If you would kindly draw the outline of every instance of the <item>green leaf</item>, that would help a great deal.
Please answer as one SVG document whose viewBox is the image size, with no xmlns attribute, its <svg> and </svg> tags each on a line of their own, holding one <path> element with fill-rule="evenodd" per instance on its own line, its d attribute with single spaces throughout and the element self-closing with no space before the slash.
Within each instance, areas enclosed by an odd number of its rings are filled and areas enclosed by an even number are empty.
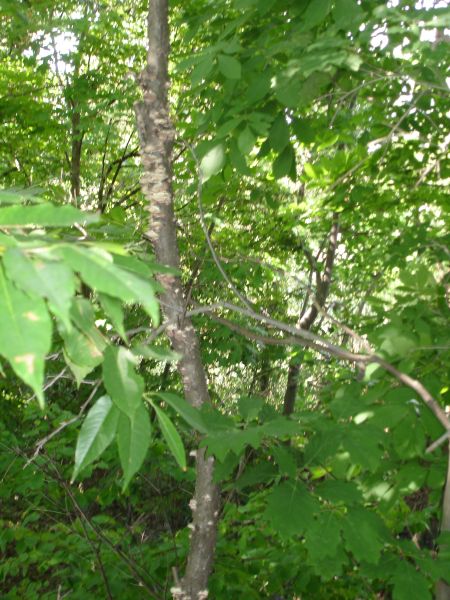
<svg viewBox="0 0 450 600">
<path fill-rule="evenodd" d="M 261 441 L 263 437 L 263 433 L 262 428 L 256 427 L 250 427 L 246 429 L 233 429 L 209 428 L 209 435 L 203 439 L 200 445 L 207 447 L 209 452 L 215 455 L 220 461 L 224 460 L 229 451 L 233 452 L 237 455 L 242 454 L 243 450 L 249 445 L 256 449 L 261 445 Z"/>
<path fill-rule="evenodd" d="M 90 373 L 94 369 L 96 365 L 92 366 L 80 365 L 75 363 L 68 354 L 65 348 L 63 348 L 63 352 L 64 360 L 74 376 L 77 384 L 77 388 L 79 388 L 86 375 Z M 100 362 L 102 360 L 100 357 Z"/>
<path fill-rule="evenodd" d="M 242 74 L 242 70 L 241 63 L 235 58 L 231 56 L 223 55 L 218 55 L 218 63 L 219 69 L 222 74 L 229 79 L 240 79 Z"/>
<path fill-rule="evenodd" d="M 150 279 L 154 272 L 152 267 L 148 263 L 141 260 L 134 256 L 132 256 L 114 253 L 112 256 L 114 263 L 123 269 L 130 271 L 135 274 L 138 275 L 144 279 Z"/>
<path fill-rule="evenodd" d="M 283 114 L 280 114 L 275 120 L 270 130 L 269 135 L 269 139 L 272 147 L 276 152 L 281 153 L 290 142 L 290 134 L 289 127 Z"/>
<path fill-rule="evenodd" d="M 105 349 L 107 342 L 95 325 L 95 319 L 93 309 L 89 301 L 83 298 L 75 298 L 71 305 L 70 315 L 72 320 L 76 327 L 68 331 L 60 327 L 60 332 L 65 344 L 65 357 L 68 365 L 74 374 L 79 385 L 84 376 L 90 372 L 103 361 L 103 350 Z"/>
<path fill-rule="evenodd" d="M 65 246 L 60 249 L 60 253 L 68 262 L 74 270 L 79 272 L 81 277 L 86 284 L 94 290 L 122 300 L 123 302 L 140 303 L 156 325 L 159 323 L 159 306 L 154 291 L 154 287 L 150 281 L 146 280 L 126 269 L 122 269 L 114 263 L 111 255 L 102 250 L 93 248 L 89 249 L 71 246 Z"/>
<path fill-rule="evenodd" d="M 238 406 L 239 412 L 243 419 L 249 421 L 256 419 L 264 404 L 264 398 L 253 397 L 243 396 L 238 399 Z"/>
<path fill-rule="evenodd" d="M 273 163 L 273 167 L 272 168 L 275 179 L 280 179 L 286 176 L 291 176 L 293 167 L 295 168 L 295 154 L 293 149 L 290 143 L 278 156 Z"/>
<path fill-rule="evenodd" d="M 107 344 L 106 340 L 96 326 L 95 321 L 95 315 L 93 306 L 87 299 L 79 297 L 75 297 L 71 306 L 70 315 L 73 322 L 87 337 L 93 341 L 98 349 L 102 352 Z"/>
<path fill-rule="evenodd" d="M 346 505 L 353 504 L 358 504 L 362 502 L 362 495 L 354 482 L 330 479 L 320 484 L 315 488 L 316 493 L 325 500 L 334 504 L 338 504 L 341 503 Z"/>
<path fill-rule="evenodd" d="M 410 459 L 416 456 L 421 456 L 425 450 L 426 442 L 426 437 L 421 419 L 415 415 L 409 415 L 409 418 L 406 418 L 397 425 L 393 430 L 393 444 L 396 454 L 400 457 L 406 459 Z"/>
<path fill-rule="evenodd" d="M 341 543 L 342 518 L 330 511 L 327 512 L 319 513 L 316 519 L 311 520 L 308 524 L 305 539 L 308 552 L 308 562 L 311 564 L 320 563 L 324 557 L 333 557 L 336 553 Z"/>
<path fill-rule="evenodd" d="M 311 179 L 317 179 L 318 175 L 313 165 L 307 162 L 303 164 L 304 173 Z"/>
<path fill-rule="evenodd" d="M 294 459 L 292 455 L 287 448 L 280 446 L 274 446 L 272 449 L 272 453 L 278 465 L 280 473 L 283 475 L 287 475 L 293 479 L 295 479 L 297 472 L 297 466 Z"/>
<path fill-rule="evenodd" d="M 98 296 L 101 305 L 106 314 L 110 320 L 115 329 L 123 340 L 127 343 L 127 338 L 126 333 L 124 327 L 124 315 L 121 301 L 118 299 L 113 297 L 106 294 L 99 293 Z"/>
<path fill-rule="evenodd" d="M 237 142 L 238 148 L 244 156 L 249 154 L 253 148 L 256 142 L 256 138 L 251 129 L 248 126 L 239 134 Z"/>
<path fill-rule="evenodd" d="M 76 329 L 72 329 L 70 332 L 60 331 L 60 332 L 65 344 L 65 349 L 70 360 L 80 367 L 88 368 L 88 373 L 101 363 L 103 359 L 102 348 L 100 348 L 92 338 L 87 336 L 83 333 Z"/>
<path fill-rule="evenodd" d="M 214 175 L 218 174 L 222 170 L 225 163 L 225 152 L 223 144 L 219 144 L 210 149 L 202 159 L 200 165 L 200 175 L 203 183 L 210 179 Z"/>
<path fill-rule="evenodd" d="M 389 355 L 389 356 L 402 357 L 406 355 L 416 347 L 417 342 L 412 336 L 393 325 L 389 325 L 382 328 L 378 334 L 383 341 L 380 345 L 380 350 Z"/>
<path fill-rule="evenodd" d="M 301 425 L 299 423 L 284 416 L 279 416 L 262 424 L 259 428 L 264 435 L 278 438 L 282 438 L 286 436 L 294 436 L 299 434 L 303 430 Z"/>
<path fill-rule="evenodd" d="M 305 461 L 314 465 L 318 464 L 325 464 L 330 457 L 336 454 L 341 444 L 343 436 L 343 432 L 341 428 L 334 427 L 327 424 L 327 427 L 322 430 L 318 430 L 310 440 L 305 449 Z"/>
<path fill-rule="evenodd" d="M 132 418 L 137 409 L 142 405 L 142 396 L 144 389 L 144 381 L 135 371 L 136 360 L 131 351 L 123 347 L 110 346 L 104 351 L 103 372 L 103 378 L 106 389 L 110 397 L 120 410 L 128 416 Z"/>
<path fill-rule="evenodd" d="M 426 578 L 409 563 L 403 560 L 401 563 L 401 567 L 392 579 L 393 587 L 393 600 L 408 600 L 415 598 L 422 600 L 431 600 L 432 596 L 430 592 L 430 585 Z"/>
<path fill-rule="evenodd" d="M 382 458 L 383 452 L 381 445 L 383 438 L 383 433 L 376 428 L 364 423 L 360 425 L 350 424 L 345 430 L 345 434 L 343 437 L 343 448 L 349 452 L 351 457 L 354 462 L 372 471 L 376 470 Z"/>
<path fill-rule="evenodd" d="M 214 67 L 214 63 L 211 56 L 209 56 L 204 59 L 196 64 L 191 73 L 191 81 L 193 86 L 200 84 L 210 73 Z"/>
<path fill-rule="evenodd" d="M 353 508 L 348 511 L 345 521 L 343 523 L 343 533 L 347 550 L 351 551 L 356 560 L 371 563 L 376 563 L 379 559 L 383 546 L 384 536 L 383 525 L 379 518 L 373 512 L 359 508 Z"/>
<path fill-rule="evenodd" d="M 0 204 L 16 204 L 23 203 L 25 199 L 27 202 L 40 203 L 44 202 L 43 200 L 35 195 L 41 191 L 37 188 L 30 189 L 16 189 L 0 190 Z"/>
<path fill-rule="evenodd" d="M 199 410 L 190 405 L 186 400 L 170 392 L 156 392 L 155 394 L 172 407 L 189 425 L 201 433 L 207 433 L 208 430 L 203 420 L 202 415 Z"/>
<path fill-rule="evenodd" d="M 162 432 L 170 450 L 182 470 L 186 471 L 186 456 L 184 446 L 181 437 L 166 413 L 161 410 L 158 406 L 150 400 L 150 403 L 154 409 Z"/>
<path fill-rule="evenodd" d="M 335 0 L 335 6 L 333 10 L 333 17 L 336 24 L 340 29 L 347 29 L 354 30 L 360 23 L 364 17 L 364 13 L 360 6 L 358 5 L 357 0 Z"/>
<path fill-rule="evenodd" d="M 0 232 L 0 251 L 4 251 L 5 248 L 16 247 L 18 246 L 18 242 L 16 238 L 11 235 L 8 235 L 4 233 Z"/>
<path fill-rule="evenodd" d="M 245 99 L 250 105 L 255 103 L 262 99 L 269 93 L 271 86 L 271 79 L 270 75 L 266 74 L 258 74 L 258 76 L 249 83 L 249 87 L 245 94 Z"/>
<path fill-rule="evenodd" d="M 70 332 L 71 324 L 69 312 L 75 291 L 75 279 L 73 273 L 67 265 L 57 261 L 46 261 L 39 259 L 32 260 L 24 251 L 18 248 L 9 248 L 4 256 L 4 263 L 7 275 L 25 292 L 47 299 L 50 308 L 54 315 L 60 318 L 66 329 Z"/>
<path fill-rule="evenodd" d="M 316 134 L 310 122 L 305 119 L 294 119 L 292 123 L 292 127 L 296 136 L 297 136 L 298 140 L 304 144 L 308 145 L 314 142 Z"/>
<path fill-rule="evenodd" d="M 264 517 L 270 524 L 282 537 L 287 538 L 302 534 L 305 530 L 313 518 L 315 513 L 319 511 L 320 506 L 316 499 L 309 493 L 302 483 L 298 482 L 293 483 L 289 482 L 285 482 L 275 487 L 269 495 Z"/>
<path fill-rule="evenodd" d="M 278 472 L 272 463 L 261 462 L 260 463 L 246 467 L 245 471 L 237 480 L 235 485 L 237 489 L 242 490 L 248 487 L 252 487 L 261 483 L 266 485 L 274 479 L 276 478 Z M 230 454 L 229 456 L 234 456 Z"/>
<path fill-rule="evenodd" d="M 332 63 L 324 65 L 324 61 L 316 60 L 309 60 L 309 75 L 305 81 L 298 74 L 294 77 L 280 78 L 280 81 L 276 88 L 275 93 L 277 99 L 287 107 L 297 109 L 306 106 L 316 99 L 329 85 L 331 81 L 331 77 L 330 73 L 322 72 L 319 69 L 326 68 L 330 69 Z M 347 58 L 344 54 L 343 61 Z"/>
<path fill-rule="evenodd" d="M 30 297 L 14 286 L 4 275 L 3 267 L 0 265 L 0 353 L 11 365 L 16 374 L 33 389 L 41 406 L 44 406 L 43 386 L 45 357 L 51 346 L 52 323 L 44 302 L 38 296 Z"/>
<path fill-rule="evenodd" d="M 169 348 L 161 346 L 138 344 L 131 349 L 136 356 L 140 356 L 144 358 L 167 362 L 177 362 L 181 359 L 181 355 L 173 351 Z"/>
<path fill-rule="evenodd" d="M 124 475 L 123 485 L 122 489 L 125 490 L 133 476 L 141 467 L 147 453 L 151 437 L 151 426 L 148 412 L 142 402 L 131 417 L 123 413 L 120 413 L 117 432 L 117 441 L 120 459 Z"/>
<path fill-rule="evenodd" d="M 85 225 L 89 223 L 97 222 L 99 218 L 96 214 L 82 212 L 71 205 L 57 206 L 47 203 L 34 206 L 11 206 L 0 209 L 0 226 L 5 227 L 37 227 L 41 226 L 58 227 L 68 227 L 77 224 Z"/>
<path fill-rule="evenodd" d="M 331 5 L 331 0 L 310 0 L 309 4 L 303 15 L 303 19 L 304 23 L 303 28 L 304 31 L 310 30 L 322 22 L 326 17 L 330 9 Z"/>
<path fill-rule="evenodd" d="M 75 465 L 72 477 L 73 482 L 80 471 L 96 460 L 112 442 L 116 434 L 118 421 L 120 413 L 109 397 L 106 394 L 98 399 L 89 411 L 84 421 L 79 433 L 75 453 Z"/>
<path fill-rule="evenodd" d="M 240 151 L 237 144 L 236 140 L 232 139 L 230 145 L 230 155 L 229 153 L 231 165 L 240 173 L 244 175 L 251 175 L 251 171 L 247 164 L 246 159 Z"/>
</svg>

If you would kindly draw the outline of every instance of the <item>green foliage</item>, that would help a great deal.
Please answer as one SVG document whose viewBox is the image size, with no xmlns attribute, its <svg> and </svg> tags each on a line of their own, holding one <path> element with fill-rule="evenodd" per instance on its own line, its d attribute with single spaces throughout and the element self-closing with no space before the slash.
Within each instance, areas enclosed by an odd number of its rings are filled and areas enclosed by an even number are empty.
<svg viewBox="0 0 450 600">
<path fill-rule="evenodd" d="M 33 388 L 42 407 L 44 403 L 43 390 L 45 356 L 50 351 L 52 325 L 44 302 L 39 298 L 33 298 L 18 289 L 6 277 L 3 268 L 0 267 L 0 312 L 1 316 L 0 353 L 7 359 L 18 376 Z"/>
<path fill-rule="evenodd" d="M 195 489 L 195 473 L 188 454 L 199 445 L 216 459 L 215 475 L 223 501 L 214 569 L 208 594 L 213 598 L 355 599 L 433 597 L 436 581 L 449 579 L 448 531 L 440 533 L 448 458 L 445 444 L 430 453 L 427 448 L 444 433 L 441 424 L 415 391 L 377 363 L 339 361 L 330 349 L 305 348 L 266 319 L 294 326 L 323 294 L 330 224 L 338 219 L 340 229 L 326 302 L 309 329 L 327 342 L 353 353 L 365 353 L 367 344 L 396 370 L 420 382 L 444 410 L 449 405 L 448 372 L 448 139 L 442 120 L 448 109 L 446 8 L 367 0 L 312 0 L 301 2 L 238 0 L 208 4 L 189 1 L 171 3 L 170 105 L 177 134 L 174 148 L 173 189 L 186 313 L 193 309 L 212 405 L 195 409 L 184 398 L 176 371 L 179 356 L 160 337 L 159 279 L 179 272 L 155 263 L 148 241 L 147 204 L 139 185 L 140 170 L 133 104 L 140 95 L 129 69 L 137 73 L 145 62 L 146 3 L 52 1 L 28 3 L 4 2 L 0 38 L 0 294 L 0 468 L 1 532 L 0 596 L 8 599 L 169 597 L 173 567 L 182 568 L 189 547 L 189 501 Z M 288 370 L 298 366 L 295 411 L 282 415 Z M 244 298 L 262 320 L 226 308 Z M 216 251 L 213 258 L 205 244 L 205 228 Z M 197 212 L 200 192 L 205 223 Z"/>
<path fill-rule="evenodd" d="M 144 405 L 140 404 L 132 414 L 120 413 L 117 428 L 117 438 L 119 455 L 124 474 L 123 491 L 127 487 L 132 478 L 142 465 L 146 455 L 150 443 L 151 429 L 150 421 L 148 413 Z"/>
<path fill-rule="evenodd" d="M 186 457 L 183 442 L 172 422 L 165 412 L 164 412 L 150 400 L 148 400 L 155 411 L 161 430 L 170 450 L 181 468 L 185 471 L 187 467 L 186 464 Z"/>
<path fill-rule="evenodd" d="M 75 466 L 72 478 L 73 481 L 82 469 L 88 466 L 97 459 L 112 442 L 116 434 L 120 413 L 109 397 L 105 395 L 98 399 L 87 414 L 79 433 L 75 455 Z"/>
</svg>

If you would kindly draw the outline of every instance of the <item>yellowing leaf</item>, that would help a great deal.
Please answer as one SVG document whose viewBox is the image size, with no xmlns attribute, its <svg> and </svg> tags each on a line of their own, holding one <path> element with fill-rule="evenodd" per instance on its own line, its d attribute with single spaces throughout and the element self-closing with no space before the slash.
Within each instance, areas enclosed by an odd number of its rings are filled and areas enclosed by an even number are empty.
<svg viewBox="0 0 450 600">
<path fill-rule="evenodd" d="M 8 277 L 14 281 L 17 286 L 27 293 L 32 293 L 48 300 L 49 306 L 54 315 L 60 318 L 67 330 L 71 330 L 71 323 L 69 313 L 71 304 L 75 291 L 75 278 L 70 268 L 62 262 L 54 261 L 33 260 L 22 250 L 18 248 L 10 248 L 4 255 L 4 264 Z"/>
<path fill-rule="evenodd" d="M 41 298 L 27 295 L 17 288 L 6 278 L 2 267 L 0 265 L 0 354 L 9 361 L 13 369 L 20 378 L 33 389 L 41 406 L 44 406 L 43 386 L 45 357 L 51 346 L 52 323 L 44 302 Z"/>
</svg>

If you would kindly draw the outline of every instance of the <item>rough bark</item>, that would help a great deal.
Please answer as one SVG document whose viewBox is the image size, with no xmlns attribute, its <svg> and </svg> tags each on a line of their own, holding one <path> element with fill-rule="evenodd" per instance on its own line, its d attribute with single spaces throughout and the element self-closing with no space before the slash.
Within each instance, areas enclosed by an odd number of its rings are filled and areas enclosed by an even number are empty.
<svg viewBox="0 0 450 600">
<path fill-rule="evenodd" d="M 80 112 L 74 106 L 71 118 L 71 124 L 72 128 L 71 135 L 71 158 L 70 173 L 71 195 L 72 203 L 77 207 L 81 189 L 81 179 L 80 175 L 81 171 L 82 136 L 82 134 L 80 127 Z"/>
<path fill-rule="evenodd" d="M 334 215 L 328 243 L 323 275 L 316 270 L 316 282 L 317 290 L 315 300 L 300 318 L 297 324 L 299 328 L 309 331 L 314 323 L 319 313 L 319 309 L 323 308 L 329 293 L 339 231 L 339 225 L 337 215 Z M 283 405 L 283 415 L 291 415 L 294 411 L 297 392 L 301 364 L 291 361 L 289 365 L 287 382 Z"/>
<path fill-rule="evenodd" d="M 441 532 L 450 532 L 450 442 L 448 445 L 448 459 L 447 476 L 444 491 L 441 526 Z M 436 600 L 450 600 L 450 585 L 443 581 L 439 581 L 436 587 Z M 448 552 L 448 547 L 444 549 Z M 445 550 L 441 547 L 441 551 Z"/>
<path fill-rule="evenodd" d="M 170 118 L 167 99 L 169 38 L 167 0 L 150 0 L 148 23 L 149 49 L 146 67 L 139 76 L 144 99 L 136 104 L 135 109 L 141 148 L 141 159 L 143 168 L 142 189 L 148 202 L 149 222 L 148 238 L 152 243 L 158 263 L 179 269 L 180 264 L 173 204 L 172 177 L 172 151 L 174 132 Z M 194 497 L 190 504 L 193 515 L 190 548 L 184 577 L 172 590 L 174 598 L 186 600 L 199 600 L 207 597 L 208 578 L 212 570 L 216 536 L 219 500 L 218 488 L 213 482 L 213 458 L 206 458 L 203 450 L 197 450 L 196 455 L 196 484 Z M 181 355 L 178 367 L 187 401 L 196 407 L 210 401 L 205 371 L 201 360 L 199 342 L 190 319 L 185 317 L 185 302 L 181 279 L 171 274 L 163 274 L 158 277 L 165 291 L 161 295 L 161 303 L 165 318 L 174 323 L 166 327 L 173 349 Z"/>
</svg>

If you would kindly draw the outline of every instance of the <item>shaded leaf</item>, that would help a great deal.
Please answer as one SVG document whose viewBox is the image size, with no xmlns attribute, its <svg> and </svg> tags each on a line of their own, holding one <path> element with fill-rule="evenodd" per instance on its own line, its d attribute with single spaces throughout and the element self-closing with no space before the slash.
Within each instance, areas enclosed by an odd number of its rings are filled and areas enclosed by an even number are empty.
<svg viewBox="0 0 450 600">
<path fill-rule="evenodd" d="M 353 504 L 359 504 L 362 500 L 362 495 L 354 482 L 331 479 L 319 484 L 315 489 L 317 494 L 322 498 L 334 504 L 338 504 L 341 503 L 346 505 Z"/>
<path fill-rule="evenodd" d="M 376 563 L 380 556 L 381 551 L 383 547 L 384 529 L 383 525 L 379 518 L 373 512 L 359 508 L 349 509 L 342 528 L 346 547 L 354 556 L 359 561 L 364 561 L 370 563 Z"/>
<path fill-rule="evenodd" d="M 251 171 L 247 164 L 246 160 L 240 151 L 237 144 L 236 140 L 232 139 L 230 146 L 230 161 L 233 167 L 240 173 L 244 175 L 248 175 L 251 174 Z"/>
<path fill-rule="evenodd" d="M 400 567 L 392 580 L 393 586 L 393 600 L 409 600 L 412 598 L 416 598 L 422 600 L 431 600 L 432 596 L 430 592 L 430 585 L 426 578 L 409 563 L 403 560 Z"/>
<path fill-rule="evenodd" d="M 207 433 L 207 428 L 203 420 L 202 415 L 199 410 L 190 405 L 186 400 L 170 392 L 158 392 L 154 394 L 163 400 L 179 413 L 182 418 L 192 427 L 201 433 Z"/>
<path fill-rule="evenodd" d="M 93 366 L 80 365 L 75 363 L 68 354 L 65 348 L 63 348 L 63 353 L 64 359 L 67 365 L 71 371 L 75 378 L 78 389 L 79 388 L 84 378 L 94 369 L 96 365 L 92 367 Z"/>
<path fill-rule="evenodd" d="M 119 334 L 122 339 L 127 343 L 127 338 L 126 333 L 124 327 L 124 315 L 121 301 L 118 299 L 113 297 L 106 294 L 99 293 L 98 295 L 100 303 L 103 309 L 110 320 L 115 329 Z"/>
<path fill-rule="evenodd" d="M 123 413 L 120 413 L 117 431 L 117 441 L 120 459 L 122 467 L 124 473 L 123 490 L 125 490 L 133 476 L 141 467 L 147 453 L 151 437 L 151 426 L 148 412 L 142 402 L 131 417 Z"/>
<path fill-rule="evenodd" d="M 265 519 L 269 521 L 270 525 L 283 537 L 287 538 L 304 533 L 305 530 L 313 518 L 315 513 L 321 508 L 316 499 L 310 494 L 302 483 L 298 482 L 293 483 L 285 482 L 275 487 L 269 495 L 266 509 L 264 515 Z"/>
<path fill-rule="evenodd" d="M 244 156 L 250 153 L 254 146 L 256 141 L 256 138 L 251 129 L 247 125 L 238 136 L 237 144 L 240 151 Z"/>
<path fill-rule="evenodd" d="M 242 68 L 240 62 L 235 58 L 231 56 L 223 55 L 218 55 L 218 64 L 220 72 L 226 77 L 230 79 L 240 79 L 242 74 Z"/>
<path fill-rule="evenodd" d="M 358 5 L 357 0 L 335 0 L 335 6 L 333 10 L 333 17 L 336 24 L 340 29 L 347 29 L 354 30 L 360 23 L 364 17 L 364 13 L 360 6 Z"/>
<path fill-rule="evenodd" d="M 238 399 L 238 406 L 239 412 L 243 419 L 249 421 L 255 419 L 258 415 L 262 408 L 264 404 L 264 398 L 253 397 L 243 396 Z"/>
<path fill-rule="evenodd" d="M 161 430 L 170 450 L 180 467 L 184 470 L 186 470 L 186 456 L 184 446 L 181 438 L 177 430 L 165 412 L 164 412 L 150 400 L 150 402 L 155 411 Z"/>
<path fill-rule="evenodd" d="M 270 130 L 269 134 L 269 138 L 271 145 L 274 150 L 279 153 L 283 151 L 285 147 L 289 144 L 290 138 L 289 126 L 287 124 L 285 119 L 284 114 L 280 114 L 275 120 Z"/>
<path fill-rule="evenodd" d="M 303 20 L 304 22 L 303 29 L 307 30 L 311 29 L 321 23 L 326 17 L 331 7 L 331 0 L 310 0 L 309 4 L 303 15 Z"/>
<path fill-rule="evenodd" d="M 295 154 L 293 149 L 291 145 L 288 145 L 278 156 L 274 161 L 272 168 L 275 179 L 280 179 L 287 176 L 294 180 L 296 176 L 292 177 L 292 173 L 293 167 L 295 170 Z"/>
<path fill-rule="evenodd" d="M 280 446 L 273 446 L 272 452 L 278 465 L 280 473 L 288 476 L 294 479 L 297 473 L 297 466 L 294 459 L 292 455 L 287 448 Z"/>
<path fill-rule="evenodd" d="M 80 472 L 99 457 L 110 444 L 113 440 L 116 434 L 117 426 L 120 413 L 109 397 L 106 394 L 98 399 L 89 411 L 84 421 L 79 433 L 75 453 L 75 465 L 72 477 L 72 482 Z"/>
<path fill-rule="evenodd" d="M 138 344 L 131 349 L 136 356 L 141 356 L 144 358 L 168 362 L 175 362 L 180 361 L 181 355 L 166 347 L 161 346 Z"/>
<path fill-rule="evenodd" d="M 324 557 L 333 557 L 336 553 L 341 543 L 342 518 L 330 511 L 319 513 L 316 519 L 311 520 L 307 526 L 306 535 L 306 545 L 308 552 L 308 562 L 311 564 L 320 563 Z"/>
<path fill-rule="evenodd" d="M 131 351 L 123 347 L 118 347 L 110 346 L 104 351 L 103 372 L 103 378 L 106 389 L 109 395 L 113 401 L 120 410 L 131 418 L 139 407 L 142 405 L 142 396 L 144 389 L 144 381 L 135 371 L 136 360 Z"/>
</svg>

